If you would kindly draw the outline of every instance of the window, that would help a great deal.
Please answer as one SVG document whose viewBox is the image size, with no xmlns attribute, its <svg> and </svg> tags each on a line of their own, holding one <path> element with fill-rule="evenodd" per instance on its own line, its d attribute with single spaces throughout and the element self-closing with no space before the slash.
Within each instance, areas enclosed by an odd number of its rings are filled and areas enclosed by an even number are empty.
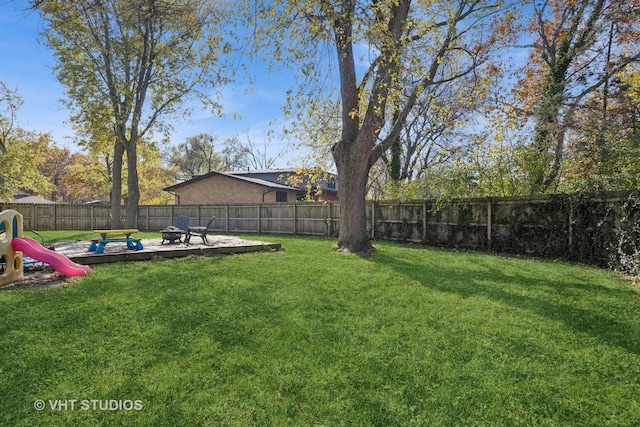
<svg viewBox="0 0 640 427">
<path fill-rule="evenodd" d="M 336 183 L 335 179 L 332 178 L 327 181 L 327 188 L 331 189 L 335 189 L 336 187 Z"/>
<path fill-rule="evenodd" d="M 287 202 L 287 192 L 285 191 L 276 191 L 276 202 Z"/>
</svg>

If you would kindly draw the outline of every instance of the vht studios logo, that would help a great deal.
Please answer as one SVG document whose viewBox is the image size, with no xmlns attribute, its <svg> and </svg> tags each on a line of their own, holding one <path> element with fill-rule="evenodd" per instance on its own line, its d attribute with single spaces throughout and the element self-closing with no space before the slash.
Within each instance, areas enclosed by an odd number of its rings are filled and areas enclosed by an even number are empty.
<svg viewBox="0 0 640 427">
<path fill-rule="evenodd" d="M 46 401 L 37 399 L 34 403 L 34 408 L 39 411 L 47 409 L 54 411 L 73 411 L 77 410 L 88 411 L 122 411 L 143 410 L 143 405 L 141 400 L 119 400 L 111 399 L 107 400 L 89 399 L 78 400 L 76 399 L 50 399 Z"/>
</svg>

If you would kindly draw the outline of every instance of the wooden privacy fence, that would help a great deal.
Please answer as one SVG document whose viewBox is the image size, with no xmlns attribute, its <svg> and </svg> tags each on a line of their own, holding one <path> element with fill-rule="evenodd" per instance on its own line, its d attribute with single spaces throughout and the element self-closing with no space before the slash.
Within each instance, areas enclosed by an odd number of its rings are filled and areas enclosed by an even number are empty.
<svg viewBox="0 0 640 427">
<path fill-rule="evenodd" d="M 577 261 L 599 266 L 621 268 L 620 263 L 626 262 L 625 270 L 634 269 L 640 274 L 640 196 L 635 190 L 621 193 L 556 195 L 537 197 L 483 198 L 458 200 L 439 207 L 428 201 L 417 203 L 376 203 L 369 206 L 369 216 L 373 236 L 383 239 L 418 242 L 432 246 L 487 250 L 500 253 L 521 254 Z"/>
<path fill-rule="evenodd" d="M 143 205 L 139 207 L 137 224 L 137 228 L 143 231 L 157 231 L 171 224 L 174 217 L 184 215 L 191 217 L 191 225 L 206 225 L 211 217 L 217 217 L 211 227 L 215 232 L 226 233 L 254 233 L 329 236 L 336 235 L 340 205 L 328 203 L 275 203 L 271 204 L 226 205 Z M 111 228 L 110 206 L 81 205 L 77 204 L 29 204 L 3 203 L 0 210 L 14 209 L 23 214 L 25 228 L 37 230 L 87 230 Z"/>
<path fill-rule="evenodd" d="M 564 195 L 536 197 L 484 198 L 458 200 L 438 207 L 431 201 L 407 202 L 370 202 L 367 206 L 368 228 L 372 238 L 414 242 L 435 246 L 489 250 L 496 252 L 531 255 L 569 259 L 601 265 L 609 264 L 612 249 L 621 249 L 621 237 L 635 238 L 640 229 L 636 191 L 595 195 Z M 336 236 L 339 228 L 339 203 L 288 203 L 233 205 L 140 205 L 137 228 L 146 231 L 157 231 L 171 224 L 173 216 L 188 215 L 193 225 L 205 225 L 212 216 L 216 217 L 211 229 L 220 233 L 255 233 L 315 236 Z M 68 204 L 3 204 L 2 209 L 16 209 L 24 215 L 24 227 L 37 230 L 58 229 L 72 229 L 85 230 L 110 228 L 110 207 Z"/>
<path fill-rule="evenodd" d="M 255 233 L 321 236 L 333 236 L 337 231 L 338 213 L 339 205 L 327 203 L 276 203 L 271 204 L 223 205 L 183 205 L 141 206 L 138 215 L 138 228 L 144 230 L 155 231 L 163 228 L 171 223 L 173 217 L 181 215 L 189 216 L 193 225 L 206 225 L 211 217 L 216 217 L 210 228 L 215 232 L 228 233 Z"/>
</svg>

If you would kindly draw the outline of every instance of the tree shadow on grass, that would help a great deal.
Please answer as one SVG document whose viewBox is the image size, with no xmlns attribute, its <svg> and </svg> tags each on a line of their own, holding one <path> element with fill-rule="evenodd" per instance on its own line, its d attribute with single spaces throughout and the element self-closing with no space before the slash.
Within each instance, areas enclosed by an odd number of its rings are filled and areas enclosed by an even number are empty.
<svg viewBox="0 0 640 427">
<path fill-rule="evenodd" d="M 552 320 L 561 322 L 577 332 L 590 335 L 609 346 L 621 348 L 640 356 L 640 325 L 634 320 L 640 318 L 640 294 L 630 289 L 629 291 L 615 289 L 596 284 L 586 284 L 566 279 L 536 277 L 524 271 L 510 269 L 508 274 L 492 265 L 478 261 L 474 268 L 466 269 L 462 263 L 455 266 L 414 263 L 404 258 L 396 257 L 384 251 L 379 251 L 373 262 L 392 268 L 397 273 L 436 291 L 455 294 L 465 298 L 480 297 L 521 309 Z M 563 297 L 561 293 L 569 288 L 578 295 Z M 577 306 L 579 301 L 582 306 L 593 305 L 593 310 Z M 584 304 L 584 298 L 590 298 L 591 304 Z M 548 288 L 545 294 L 539 290 L 544 287 Z M 612 302 L 619 303 L 617 308 Z"/>
</svg>

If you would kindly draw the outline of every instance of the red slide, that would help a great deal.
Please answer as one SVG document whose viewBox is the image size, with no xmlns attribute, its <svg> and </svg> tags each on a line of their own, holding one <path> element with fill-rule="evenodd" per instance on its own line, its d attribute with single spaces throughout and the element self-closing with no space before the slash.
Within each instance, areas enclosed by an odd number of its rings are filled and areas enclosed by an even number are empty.
<svg viewBox="0 0 640 427">
<path fill-rule="evenodd" d="M 53 268 L 68 277 L 77 276 L 84 276 L 90 272 L 90 267 L 75 263 L 65 256 L 48 249 L 39 244 L 36 240 L 28 237 L 11 239 L 14 250 L 23 252 L 23 254 L 34 259 L 48 264 Z"/>
</svg>

